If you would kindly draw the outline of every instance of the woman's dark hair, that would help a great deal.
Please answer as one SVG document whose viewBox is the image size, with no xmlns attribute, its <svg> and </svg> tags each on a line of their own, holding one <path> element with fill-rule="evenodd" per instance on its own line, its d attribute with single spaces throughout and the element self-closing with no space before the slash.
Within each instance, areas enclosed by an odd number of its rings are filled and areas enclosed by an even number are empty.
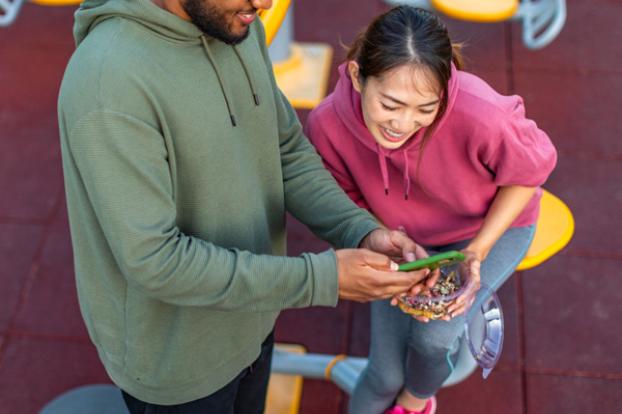
<svg viewBox="0 0 622 414">
<path fill-rule="evenodd" d="M 438 121 L 443 115 L 447 106 L 449 80 L 451 76 L 451 62 L 453 61 L 458 69 L 462 68 L 462 57 L 460 53 L 461 44 L 452 44 L 445 25 L 436 15 L 423 9 L 403 5 L 395 7 L 380 15 L 371 22 L 365 31 L 359 34 L 354 43 L 350 48 L 346 59 L 356 61 L 359 67 L 359 79 L 363 85 L 368 77 L 379 77 L 388 71 L 403 65 L 413 65 L 421 68 L 434 76 L 441 88 L 439 110 L 434 122 L 427 130 L 421 146 L 432 133 Z"/>
</svg>

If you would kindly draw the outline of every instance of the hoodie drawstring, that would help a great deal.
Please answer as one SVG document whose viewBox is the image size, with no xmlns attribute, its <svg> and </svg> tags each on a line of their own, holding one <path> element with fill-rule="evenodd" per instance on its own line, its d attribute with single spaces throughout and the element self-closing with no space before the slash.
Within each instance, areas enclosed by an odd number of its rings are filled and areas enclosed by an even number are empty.
<svg viewBox="0 0 622 414">
<path fill-rule="evenodd" d="M 389 195 L 389 180 L 388 169 L 386 161 L 386 156 L 383 149 L 380 145 L 376 143 L 379 166 L 381 172 L 385 195 Z M 410 192 L 411 182 L 409 171 L 409 159 L 408 155 L 406 151 L 402 151 L 402 153 L 404 160 L 403 178 L 404 192 L 404 199 L 407 200 Z"/>
<path fill-rule="evenodd" d="M 385 195 L 388 195 L 389 191 L 389 181 L 387 168 L 385 155 L 382 147 L 376 143 L 377 149 L 378 160 L 382 177 Z"/>
<path fill-rule="evenodd" d="M 410 176 L 409 163 L 409 159 L 408 155 L 406 151 L 402 151 L 402 152 L 404 159 L 404 168 L 403 172 L 404 188 L 404 199 L 408 201 L 408 197 L 410 190 L 411 183 Z"/>
<path fill-rule="evenodd" d="M 236 119 L 231 107 L 224 85 L 223 78 L 218 67 L 207 42 L 204 36 L 200 36 L 203 48 L 209 61 L 213 68 L 217 78 L 230 118 L 232 126 L 236 128 L 237 124 Z M 254 102 L 256 106 L 260 103 L 258 94 L 256 93 L 248 70 L 244 62 L 236 48 L 232 46 L 235 53 L 242 66 L 250 87 Z"/>
<path fill-rule="evenodd" d="M 224 86 L 220 72 L 217 66 L 204 36 L 201 36 L 200 38 L 205 52 L 214 70 L 222 92 L 227 108 L 230 118 L 233 127 L 237 125 L 235 118 L 235 116 L 232 111 Z"/>
<path fill-rule="evenodd" d="M 241 57 L 236 47 L 232 46 L 233 49 L 244 71 L 247 78 L 250 89 L 256 106 L 258 106 L 260 103 L 259 97 L 255 90 L 252 80 L 252 78 L 244 61 Z"/>
</svg>

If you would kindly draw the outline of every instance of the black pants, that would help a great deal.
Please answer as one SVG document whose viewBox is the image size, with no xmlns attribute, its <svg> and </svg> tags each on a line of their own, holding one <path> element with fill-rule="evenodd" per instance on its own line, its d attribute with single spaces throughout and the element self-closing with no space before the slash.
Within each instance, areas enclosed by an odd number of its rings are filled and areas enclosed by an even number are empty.
<svg viewBox="0 0 622 414">
<path fill-rule="evenodd" d="M 167 406 L 152 404 L 137 399 L 123 391 L 123 397 L 131 414 L 256 414 L 260 414 L 264 412 L 274 341 L 274 336 L 272 332 L 262 344 L 260 356 L 250 366 L 242 370 L 232 381 L 216 392 L 206 397 L 183 404 Z"/>
</svg>

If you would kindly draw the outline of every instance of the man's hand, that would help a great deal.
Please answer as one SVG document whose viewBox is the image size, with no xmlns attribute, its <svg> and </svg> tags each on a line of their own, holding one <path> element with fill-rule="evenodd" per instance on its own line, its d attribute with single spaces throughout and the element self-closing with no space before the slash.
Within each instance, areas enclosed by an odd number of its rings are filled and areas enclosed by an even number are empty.
<svg viewBox="0 0 622 414">
<path fill-rule="evenodd" d="M 381 253 L 393 258 L 402 259 L 409 262 L 421 258 L 428 257 L 427 251 L 417 244 L 402 230 L 390 230 L 383 228 L 379 228 L 370 232 L 361 242 L 359 247 L 368 249 L 376 252 Z"/>
<path fill-rule="evenodd" d="M 427 277 L 428 269 L 410 272 L 397 272 L 398 265 L 388 256 L 365 249 L 344 249 L 336 251 L 339 283 L 339 298 L 363 302 L 379 299 L 385 299 L 407 291 Z"/>
<path fill-rule="evenodd" d="M 385 228 L 379 228 L 369 233 L 360 243 L 360 247 L 384 254 L 398 261 L 404 261 L 408 262 L 428 257 L 429 256 L 425 249 L 413 241 L 401 226 L 398 230 L 389 230 Z M 435 285 L 441 273 L 435 270 L 425 279 L 424 283 L 418 283 L 410 287 L 407 293 L 410 295 L 418 295 L 422 291 Z M 390 303 L 395 306 L 398 300 L 396 295 Z"/>
</svg>

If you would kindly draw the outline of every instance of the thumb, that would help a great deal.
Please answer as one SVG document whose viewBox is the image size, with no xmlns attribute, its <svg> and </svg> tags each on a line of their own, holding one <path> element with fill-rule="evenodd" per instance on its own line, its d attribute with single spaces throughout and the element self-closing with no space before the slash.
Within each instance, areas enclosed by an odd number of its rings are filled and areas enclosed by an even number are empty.
<svg viewBox="0 0 622 414">
<path fill-rule="evenodd" d="M 388 271 L 397 271 L 399 267 L 397 263 L 393 262 L 389 257 L 383 254 L 367 250 L 363 257 L 365 264 L 377 270 Z"/>
</svg>

